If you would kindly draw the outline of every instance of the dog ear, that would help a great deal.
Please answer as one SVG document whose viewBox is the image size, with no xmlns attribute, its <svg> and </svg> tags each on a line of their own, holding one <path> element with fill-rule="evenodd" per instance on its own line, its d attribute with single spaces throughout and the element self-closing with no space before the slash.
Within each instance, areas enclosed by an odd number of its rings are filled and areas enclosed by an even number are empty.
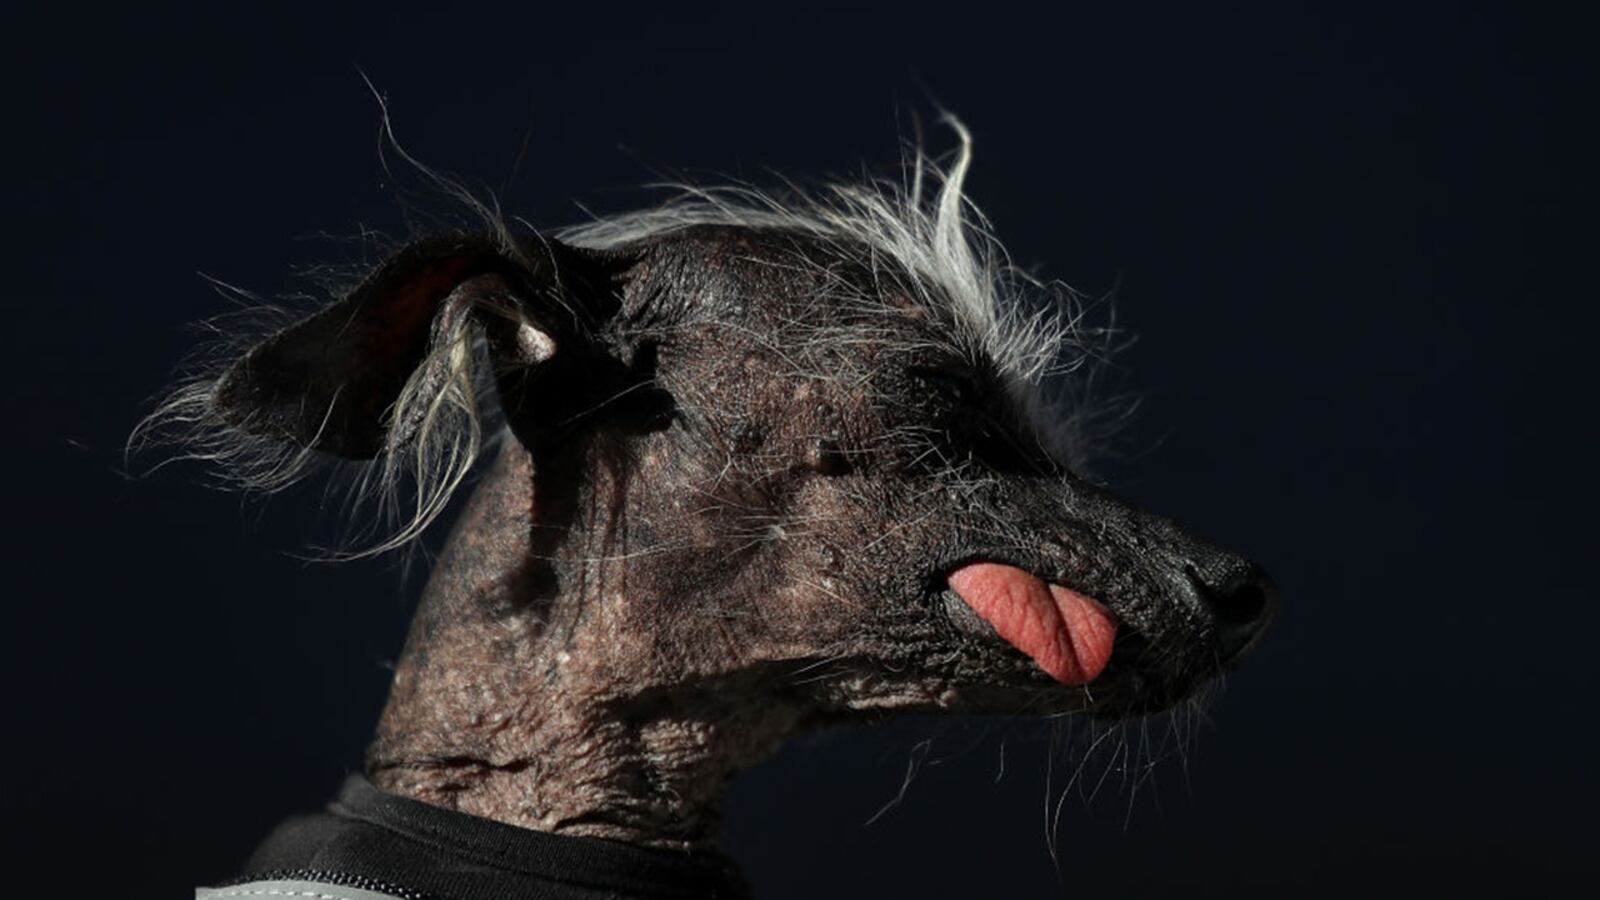
<svg viewBox="0 0 1600 900">
<path fill-rule="evenodd" d="M 211 399 L 217 411 L 235 427 L 348 458 L 369 459 L 391 446 L 400 446 L 425 425 L 431 392 L 445 390 L 451 377 L 470 377 L 472 328 L 485 331 L 496 370 L 532 366 L 581 347 L 619 306 L 596 254 L 535 235 L 460 233 L 419 240 L 392 256 L 344 298 L 262 341 L 222 374 Z M 403 394 L 421 396 L 423 403 L 401 402 Z"/>
</svg>

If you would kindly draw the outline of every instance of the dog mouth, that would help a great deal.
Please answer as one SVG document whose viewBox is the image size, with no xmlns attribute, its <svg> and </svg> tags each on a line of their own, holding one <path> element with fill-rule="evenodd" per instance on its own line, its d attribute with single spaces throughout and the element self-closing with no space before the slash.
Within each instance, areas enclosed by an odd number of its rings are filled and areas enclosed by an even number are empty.
<svg viewBox="0 0 1600 900">
<path fill-rule="evenodd" d="M 1119 625 L 1105 605 L 1092 597 L 1061 585 L 1050 583 L 1017 567 L 981 560 L 958 567 L 947 575 L 947 585 L 966 605 L 992 626 L 998 635 L 1027 656 L 1056 681 L 1069 685 L 1085 685 L 1100 676 L 1109 664 Z"/>
</svg>

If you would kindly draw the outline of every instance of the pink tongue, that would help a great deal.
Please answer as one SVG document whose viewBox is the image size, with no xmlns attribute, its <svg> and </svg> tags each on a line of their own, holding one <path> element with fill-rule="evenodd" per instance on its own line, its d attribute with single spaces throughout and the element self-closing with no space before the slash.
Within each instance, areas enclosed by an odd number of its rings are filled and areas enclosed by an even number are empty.
<svg viewBox="0 0 1600 900">
<path fill-rule="evenodd" d="M 987 562 L 969 564 L 950 574 L 948 585 L 975 611 L 994 626 L 999 635 L 1032 658 L 1044 671 L 1063 683 L 1074 685 L 1089 683 L 1103 671 L 1110 658 L 1117 625 L 1106 609 L 1094 599 L 1058 585 L 1050 584 L 1016 567 Z"/>
</svg>

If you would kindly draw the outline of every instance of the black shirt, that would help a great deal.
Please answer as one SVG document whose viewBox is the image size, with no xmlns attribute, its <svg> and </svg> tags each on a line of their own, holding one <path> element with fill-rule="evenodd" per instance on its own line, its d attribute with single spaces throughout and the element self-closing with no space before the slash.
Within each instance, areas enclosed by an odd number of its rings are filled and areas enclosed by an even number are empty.
<svg viewBox="0 0 1600 900">
<path fill-rule="evenodd" d="M 628 900 L 635 898 L 748 898 L 748 889 L 731 861 L 716 852 L 659 850 L 600 839 L 564 836 L 532 831 L 380 792 L 362 776 L 351 776 L 325 813 L 294 817 L 281 824 L 254 853 L 237 883 L 281 879 L 292 879 L 368 889 L 416 900 Z"/>
</svg>

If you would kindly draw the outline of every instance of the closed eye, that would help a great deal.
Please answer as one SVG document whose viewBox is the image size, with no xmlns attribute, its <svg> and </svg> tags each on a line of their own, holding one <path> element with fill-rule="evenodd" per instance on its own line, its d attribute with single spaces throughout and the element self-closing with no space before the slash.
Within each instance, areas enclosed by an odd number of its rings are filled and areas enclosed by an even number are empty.
<svg viewBox="0 0 1600 900">
<path fill-rule="evenodd" d="M 947 367 L 921 366 L 910 368 L 909 373 L 915 381 L 938 391 L 945 396 L 961 405 L 976 404 L 981 396 L 976 375 L 966 371 Z"/>
<path fill-rule="evenodd" d="M 950 436 L 977 460 L 997 470 L 1011 474 L 1052 474 L 1056 468 L 1049 456 L 1037 447 L 1030 448 L 1005 413 L 1007 401 L 995 387 L 983 388 L 976 373 L 952 367 L 912 367 L 910 373 L 916 381 L 941 394 L 951 403 L 960 419 Z"/>
</svg>

